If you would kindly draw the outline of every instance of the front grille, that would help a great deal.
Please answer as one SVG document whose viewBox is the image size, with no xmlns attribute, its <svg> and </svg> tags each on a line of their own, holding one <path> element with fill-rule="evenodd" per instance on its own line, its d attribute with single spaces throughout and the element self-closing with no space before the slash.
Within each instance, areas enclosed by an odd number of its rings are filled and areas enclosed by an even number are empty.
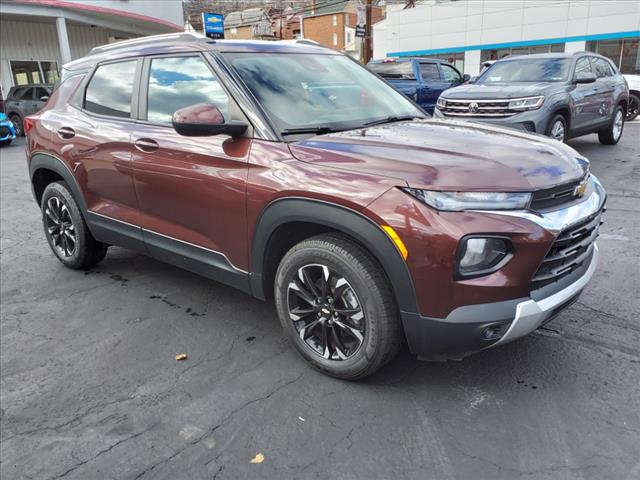
<svg viewBox="0 0 640 480">
<path fill-rule="evenodd" d="M 531 281 L 532 290 L 551 284 L 570 274 L 592 256 L 594 243 L 598 235 L 603 210 L 600 211 L 581 222 L 562 231 L 558 236 Z"/>
<path fill-rule="evenodd" d="M 530 209 L 538 211 L 563 205 L 579 198 L 577 188 L 583 181 L 583 179 L 579 179 L 574 181 L 543 190 L 539 190 L 533 193 Z"/>
<path fill-rule="evenodd" d="M 509 100 L 462 100 L 442 99 L 441 102 L 445 102 L 443 106 L 438 105 L 438 109 L 446 116 L 472 117 L 485 117 L 502 118 L 510 116 L 520 112 L 509 109 Z"/>
</svg>

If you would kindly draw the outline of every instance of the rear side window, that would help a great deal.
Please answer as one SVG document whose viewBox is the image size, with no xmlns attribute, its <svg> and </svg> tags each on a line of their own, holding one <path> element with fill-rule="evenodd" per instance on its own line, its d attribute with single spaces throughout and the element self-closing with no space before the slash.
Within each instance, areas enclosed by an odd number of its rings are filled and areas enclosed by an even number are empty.
<svg viewBox="0 0 640 480">
<path fill-rule="evenodd" d="M 131 103 L 137 60 L 102 65 L 97 68 L 86 89 L 84 107 L 87 111 L 103 115 L 126 118 L 131 118 Z"/>
<path fill-rule="evenodd" d="M 44 96 L 48 97 L 50 95 L 46 88 L 41 87 L 37 87 L 36 89 L 35 96 L 35 100 L 39 100 Z"/>
<path fill-rule="evenodd" d="M 601 58 L 594 58 L 593 61 L 595 72 L 597 77 L 600 78 L 608 77 L 613 75 L 613 72 L 609 63 L 605 60 Z"/>
<path fill-rule="evenodd" d="M 440 82 L 440 73 L 437 64 L 429 63 L 420 63 L 420 69 L 422 80 L 425 81 Z"/>
<path fill-rule="evenodd" d="M 415 79 L 412 62 L 406 61 L 404 62 L 392 62 L 374 63 L 367 66 L 373 72 L 384 78 L 393 79 Z"/>
<path fill-rule="evenodd" d="M 207 103 L 215 105 L 223 115 L 225 119 L 229 119 L 229 100 L 227 95 L 217 79 L 201 57 L 185 57 L 165 58 L 153 58 L 150 67 L 147 103 L 147 120 L 151 122 L 170 124 L 173 113 L 180 108 L 201 103 Z"/>
</svg>

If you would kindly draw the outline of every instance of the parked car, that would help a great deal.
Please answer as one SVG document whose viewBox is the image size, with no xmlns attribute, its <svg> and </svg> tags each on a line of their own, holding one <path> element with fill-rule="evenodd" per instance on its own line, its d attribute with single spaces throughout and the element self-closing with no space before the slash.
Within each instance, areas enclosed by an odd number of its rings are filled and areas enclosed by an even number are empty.
<svg viewBox="0 0 640 480">
<path fill-rule="evenodd" d="M 640 112 L 640 75 L 635 75 L 625 74 L 624 77 L 626 79 L 629 89 L 629 100 L 628 104 L 626 117 L 626 121 L 631 121 L 635 119 Z"/>
<path fill-rule="evenodd" d="M 443 91 L 467 81 L 471 77 L 461 74 L 454 66 L 443 60 L 419 58 L 388 58 L 381 60 L 373 60 L 367 66 L 370 70 L 386 80 L 397 89 L 406 95 L 428 112 L 433 113 L 437 99 Z"/>
<path fill-rule="evenodd" d="M 598 133 L 600 142 L 607 145 L 616 144 L 621 137 L 629 99 L 626 81 L 609 59 L 592 53 L 579 52 L 575 53 L 557 53 L 510 57 L 497 61 L 481 74 L 474 83 L 452 88 L 439 98 L 435 116 L 439 118 L 454 118 L 478 121 L 515 128 L 546 135 L 561 141 L 591 133 Z"/>
<path fill-rule="evenodd" d="M 598 259 L 597 236 L 607 195 L 584 157 L 560 142 L 481 124 L 433 120 L 402 94 L 346 56 L 330 49 L 306 45 L 248 41 L 210 41 L 200 36 L 181 34 L 126 41 L 92 50 L 92 55 L 65 65 L 60 84 L 43 110 L 25 119 L 27 161 L 35 199 L 42 210 L 43 231 L 54 254 L 67 268 L 87 269 L 104 259 L 110 244 L 129 248 L 232 286 L 261 299 L 273 298 L 283 329 L 301 355 L 316 368 L 339 378 L 354 379 L 369 375 L 394 356 L 406 338 L 411 351 L 423 359 L 457 359 L 519 338 L 545 324 L 577 298 L 594 273 Z"/>
<path fill-rule="evenodd" d="M 14 125 L 4 113 L 0 112 L 0 145 L 7 145 L 11 143 L 16 137 L 16 133 Z"/>
<path fill-rule="evenodd" d="M 5 112 L 14 125 L 18 136 L 24 136 L 23 120 L 26 116 L 34 113 L 40 110 L 50 96 L 53 86 L 49 84 L 32 84 L 28 85 L 15 86 L 10 89 L 5 102 Z"/>
</svg>

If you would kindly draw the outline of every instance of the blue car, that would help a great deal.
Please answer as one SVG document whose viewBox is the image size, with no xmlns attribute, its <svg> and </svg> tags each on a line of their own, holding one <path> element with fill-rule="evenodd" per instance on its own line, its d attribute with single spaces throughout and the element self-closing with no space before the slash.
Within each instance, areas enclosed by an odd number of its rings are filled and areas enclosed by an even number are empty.
<svg viewBox="0 0 640 480">
<path fill-rule="evenodd" d="M 6 145 L 10 144 L 12 140 L 16 139 L 16 132 L 15 128 L 13 124 L 5 114 L 0 112 L 0 145 Z"/>
<path fill-rule="evenodd" d="M 463 74 L 455 67 L 444 60 L 436 59 L 402 57 L 404 58 L 386 58 L 382 60 L 373 60 L 366 66 L 373 72 L 383 78 L 397 89 L 406 95 L 432 115 L 439 95 L 445 90 L 461 84 L 469 80 L 469 75 Z"/>
</svg>

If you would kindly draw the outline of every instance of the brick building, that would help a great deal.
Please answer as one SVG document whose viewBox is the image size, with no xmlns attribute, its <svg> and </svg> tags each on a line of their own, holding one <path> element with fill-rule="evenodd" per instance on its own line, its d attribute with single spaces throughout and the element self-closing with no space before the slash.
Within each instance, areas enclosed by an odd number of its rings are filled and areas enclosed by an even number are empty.
<svg viewBox="0 0 640 480">
<path fill-rule="evenodd" d="M 259 8 L 251 8 L 240 11 L 232 12 L 226 15 L 224 28 L 226 39 L 273 39 L 274 37 L 272 22 L 265 9 Z"/>
</svg>

